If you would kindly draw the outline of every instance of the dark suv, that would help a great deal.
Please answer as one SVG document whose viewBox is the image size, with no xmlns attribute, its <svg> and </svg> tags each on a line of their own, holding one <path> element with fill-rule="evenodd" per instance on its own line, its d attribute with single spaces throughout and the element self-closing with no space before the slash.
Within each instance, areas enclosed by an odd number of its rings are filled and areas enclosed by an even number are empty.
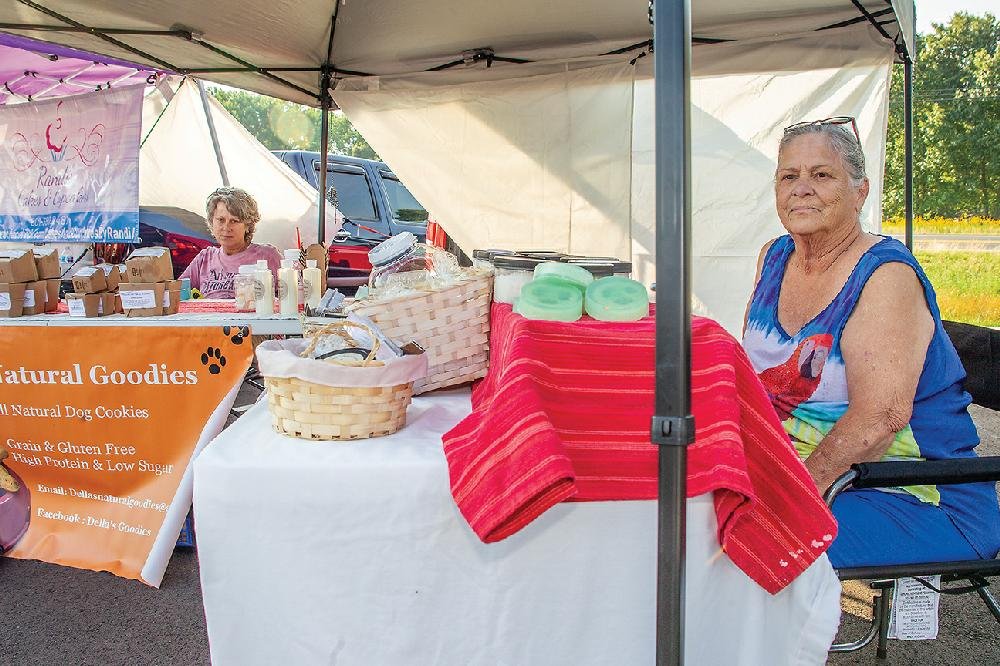
<svg viewBox="0 0 1000 666">
<path fill-rule="evenodd" d="M 331 286 L 348 287 L 367 283 L 371 266 L 368 260 L 368 249 L 387 237 L 409 230 L 423 242 L 427 233 L 428 213 L 384 162 L 338 155 L 327 155 L 327 199 L 335 204 L 346 220 L 340 234 L 330 240 L 328 281 Z M 313 187 L 319 189 L 320 153 L 311 151 L 273 151 L 275 155 L 297 172 Z"/>
</svg>

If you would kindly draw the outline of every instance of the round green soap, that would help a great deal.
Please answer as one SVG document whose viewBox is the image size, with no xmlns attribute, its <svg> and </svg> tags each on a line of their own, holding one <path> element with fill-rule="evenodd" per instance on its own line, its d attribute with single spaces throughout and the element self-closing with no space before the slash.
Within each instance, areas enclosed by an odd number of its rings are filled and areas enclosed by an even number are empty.
<svg viewBox="0 0 1000 666">
<path fill-rule="evenodd" d="M 539 279 L 535 279 L 523 286 L 514 306 L 514 311 L 529 319 L 573 322 L 581 317 L 583 312 L 583 293 L 579 287 L 555 278 L 544 277 Z"/>
<path fill-rule="evenodd" d="M 596 319 L 604 321 L 636 321 L 648 315 L 649 309 L 648 295 L 645 287 L 637 281 L 620 276 L 607 276 L 594 281 L 586 288 L 585 305 L 587 314 Z"/>
<path fill-rule="evenodd" d="M 594 281 L 593 275 L 585 268 L 578 265 L 552 261 L 546 261 L 535 266 L 534 271 L 534 278 L 554 278 L 574 285 L 578 287 L 582 290 L 586 289 L 588 285 Z"/>
</svg>

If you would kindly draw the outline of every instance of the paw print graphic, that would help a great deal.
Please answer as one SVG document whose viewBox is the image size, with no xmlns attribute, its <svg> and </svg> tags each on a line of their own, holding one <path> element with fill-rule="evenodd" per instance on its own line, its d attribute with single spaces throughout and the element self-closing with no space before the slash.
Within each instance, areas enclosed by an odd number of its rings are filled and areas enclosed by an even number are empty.
<svg viewBox="0 0 1000 666">
<path fill-rule="evenodd" d="M 206 366 L 211 374 L 219 374 L 221 370 L 226 364 L 226 358 L 222 354 L 220 348 L 208 347 L 206 351 L 201 356 L 201 363 Z"/>
<path fill-rule="evenodd" d="M 243 343 L 245 339 L 250 338 L 250 329 L 246 326 L 223 326 L 223 335 L 230 336 L 230 339 L 233 343 L 238 345 Z"/>
</svg>

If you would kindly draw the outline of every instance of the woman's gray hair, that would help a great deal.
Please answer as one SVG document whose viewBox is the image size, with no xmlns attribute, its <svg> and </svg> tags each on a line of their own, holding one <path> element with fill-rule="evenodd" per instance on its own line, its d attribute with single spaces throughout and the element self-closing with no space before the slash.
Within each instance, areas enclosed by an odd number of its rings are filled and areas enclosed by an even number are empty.
<svg viewBox="0 0 1000 666">
<path fill-rule="evenodd" d="M 256 201 L 250 194 L 240 188 L 228 187 L 220 187 L 210 194 L 206 203 L 207 222 L 210 232 L 212 231 L 212 219 L 217 203 L 223 203 L 231 214 L 246 224 L 245 235 L 245 242 L 249 245 L 255 232 L 256 224 L 260 219 L 260 215 Z"/>
<path fill-rule="evenodd" d="M 779 146 L 779 156 L 789 142 L 796 138 L 810 134 L 821 134 L 827 137 L 831 147 L 842 159 L 848 173 L 850 185 L 857 188 L 866 180 L 865 157 L 861 144 L 848 125 L 827 123 L 815 123 L 795 126 L 785 131 Z"/>
</svg>

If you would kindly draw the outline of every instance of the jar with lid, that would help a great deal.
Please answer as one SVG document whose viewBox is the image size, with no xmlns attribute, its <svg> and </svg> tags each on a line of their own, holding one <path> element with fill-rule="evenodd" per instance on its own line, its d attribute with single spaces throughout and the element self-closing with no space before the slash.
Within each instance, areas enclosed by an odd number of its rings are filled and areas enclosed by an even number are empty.
<svg viewBox="0 0 1000 666">
<path fill-rule="evenodd" d="M 495 270 L 493 300 L 496 302 L 512 304 L 519 295 L 522 287 L 533 279 L 535 267 L 544 260 L 511 255 L 505 256 L 496 256 L 493 261 Z"/>
<path fill-rule="evenodd" d="M 595 279 L 612 276 L 618 276 L 627 278 L 631 276 L 632 267 L 631 262 L 616 260 L 618 259 L 594 258 L 580 259 L 574 258 L 566 262 L 580 266 L 589 270 Z"/>
<path fill-rule="evenodd" d="M 512 255 L 516 253 L 512 250 L 496 249 L 475 249 L 472 258 L 473 267 L 479 269 L 492 271 L 494 268 L 493 261 L 495 257 Z"/>
<path fill-rule="evenodd" d="M 404 232 L 387 239 L 369 251 L 369 259 L 372 265 L 369 281 L 369 293 L 380 291 L 383 295 L 411 289 L 418 289 L 427 285 L 433 266 L 433 257 L 431 249 L 425 244 L 417 242 L 417 237 L 409 232 Z"/>
<path fill-rule="evenodd" d="M 257 279 L 255 273 L 257 269 L 256 264 L 246 264 L 239 266 L 237 275 L 234 276 L 233 286 L 235 299 L 235 308 L 237 312 L 254 312 L 256 309 Z"/>
</svg>

